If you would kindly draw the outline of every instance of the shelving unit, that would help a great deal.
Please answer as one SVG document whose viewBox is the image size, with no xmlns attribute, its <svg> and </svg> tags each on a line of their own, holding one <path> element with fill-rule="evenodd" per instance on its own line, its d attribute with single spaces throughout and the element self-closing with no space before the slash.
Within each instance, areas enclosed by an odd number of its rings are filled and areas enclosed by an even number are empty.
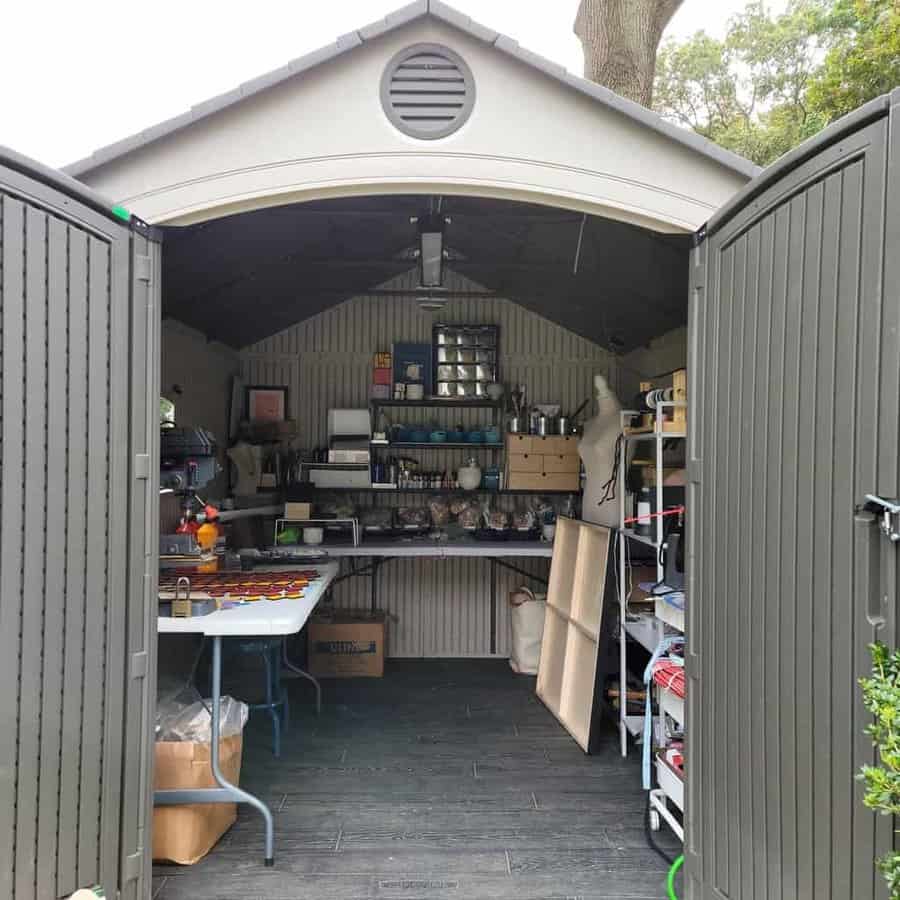
<svg viewBox="0 0 900 900">
<path fill-rule="evenodd" d="M 664 581 L 664 569 L 659 553 L 664 541 L 664 519 L 660 515 L 653 518 L 652 534 L 640 534 L 626 524 L 626 478 L 628 450 L 636 442 L 654 441 L 655 495 L 655 511 L 660 512 L 664 509 L 663 444 L 667 440 L 687 438 L 682 423 L 673 429 L 673 423 L 666 420 L 667 410 L 687 408 L 686 400 L 672 400 L 658 403 L 652 431 L 630 431 L 626 425 L 636 413 L 627 410 L 621 412 L 621 441 L 617 485 L 619 500 L 618 579 L 620 615 L 620 691 L 623 695 L 627 684 L 629 643 L 634 640 L 651 655 L 665 636 L 667 627 L 684 633 L 684 613 L 656 598 L 653 614 L 634 621 L 627 620 L 629 540 L 654 548 L 656 552 L 656 582 Z M 650 791 L 651 827 L 658 830 L 663 820 L 682 841 L 684 829 L 670 807 L 683 811 L 683 781 L 662 758 L 656 758 L 658 787 Z M 684 700 L 669 691 L 658 690 L 659 710 L 654 735 L 665 734 L 665 717 L 669 717 L 682 729 L 684 722 Z M 622 757 L 628 755 L 628 736 L 636 737 L 644 733 L 644 715 L 628 715 L 626 702 L 619 703 L 619 726 Z M 683 414 L 677 418 L 683 423 Z"/>
<path fill-rule="evenodd" d="M 423 449 L 439 450 L 444 449 L 460 449 L 468 451 L 477 450 L 500 450 L 504 448 L 504 443 L 466 442 L 386 442 L 375 441 L 370 444 L 374 448 L 380 448 L 400 450 Z"/>
</svg>

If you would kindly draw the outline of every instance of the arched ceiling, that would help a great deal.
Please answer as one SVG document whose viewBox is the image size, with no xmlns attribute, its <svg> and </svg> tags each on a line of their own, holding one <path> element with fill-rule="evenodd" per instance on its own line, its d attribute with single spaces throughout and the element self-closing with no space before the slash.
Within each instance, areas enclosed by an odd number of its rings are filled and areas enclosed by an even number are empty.
<svg viewBox="0 0 900 900">
<path fill-rule="evenodd" d="M 405 195 L 350 198 L 273 207 L 188 226 L 166 229 L 163 262 L 163 312 L 234 348 L 248 345 L 352 297 L 379 293 L 379 285 L 415 267 L 416 228 L 409 220 L 437 204 L 437 198 Z M 538 205 L 468 197 L 442 197 L 441 211 L 452 218 L 444 239 L 449 258 L 446 265 L 485 287 L 485 294 L 508 298 L 596 343 L 625 352 L 682 323 L 686 319 L 689 236 L 662 234 L 621 222 Z"/>
</svg>

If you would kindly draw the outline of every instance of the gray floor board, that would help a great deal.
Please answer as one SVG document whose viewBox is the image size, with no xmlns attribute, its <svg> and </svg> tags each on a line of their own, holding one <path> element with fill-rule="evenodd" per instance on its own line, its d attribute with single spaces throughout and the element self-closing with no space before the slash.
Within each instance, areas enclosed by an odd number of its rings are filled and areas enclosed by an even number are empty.
<svg viewBox="0 0 900 900">
<path fill-rule="evenodd" d="M 237 823 L 207 858 L 192 867 L 155 866 L 155 900 L 475 900 L 655 900 L 665 895 L 666 863 L 647 848 L 643 827 L 646 796 L 641 790 L 638 754 L 621 761 L 615 730 L 607 729 L 596 754 L 586 756 L 533 694 L 534 679 L 514 676 L 503 661 L 391 661 L 383 679 L 324 682 L 325 706 L 321 716 L 315 716 L 306 684 L 291 681 L 292 727 L 284 737 L 282 759 L 272 757 L 269 720 L 256 714 L 246 730 L 241 784 L 270 802 L 276 820 L 276 867 L 262 868 L 262 819 L 250 809 L 241 807 Z M 663 832 L 658 839 L 672 854 L 679 852 L 676 840 Z"/>
</svg>

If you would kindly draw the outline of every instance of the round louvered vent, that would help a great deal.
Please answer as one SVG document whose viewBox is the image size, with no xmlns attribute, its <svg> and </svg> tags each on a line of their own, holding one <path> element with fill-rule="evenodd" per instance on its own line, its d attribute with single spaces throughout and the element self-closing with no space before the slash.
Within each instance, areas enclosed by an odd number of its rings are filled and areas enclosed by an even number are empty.
<svg viewBox="0 0 900 900">
<path fill-rule="evenodd" d="M 463 125 L 471 113 L 475 98 L 475 84 L 470 69 L 459 55 L 443 46 L 435 44 L 419 44 L 401 51 L 390 62 L 382 78 L 381 93 L 383 107 L 391 122 L 403 133 L 421 139 L 438 139 L 453 133 Z"/>
</svg>

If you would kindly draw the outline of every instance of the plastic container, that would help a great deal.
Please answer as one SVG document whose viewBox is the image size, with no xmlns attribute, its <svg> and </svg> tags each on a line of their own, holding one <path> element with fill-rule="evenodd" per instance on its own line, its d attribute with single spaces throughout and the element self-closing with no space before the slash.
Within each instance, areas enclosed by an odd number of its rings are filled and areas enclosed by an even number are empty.
<svg viewBox="0 0 900 900">
<path fill-rule="evenodd" d="M 467 433 L 467 442 L 473 444 L 484 443 L 484 433 L 479 430 L 474 430 Z"/>
<path fill-rule="evenodd" d="M 499 491 L 500 487 L 500 469 L 495 466 L 489 466 L 484 472 L 482 478 L 482 489 L 492 491 Z"/>
<path fill-rule="evenodd" d="M 448 438 L 447 432 L 440 430 L 436 430 L 431 432 L 430 437 L 430 443 L 443 443 L 447 442 Z"/>
<path fill-rule="evenodd" d="M 316 546 L 322 544 L 324 539 L 324 528 L 315 526 L 317 527 L 305 527 L 303 530 L 303 544 L 311 546 Z"/>
</svg>

